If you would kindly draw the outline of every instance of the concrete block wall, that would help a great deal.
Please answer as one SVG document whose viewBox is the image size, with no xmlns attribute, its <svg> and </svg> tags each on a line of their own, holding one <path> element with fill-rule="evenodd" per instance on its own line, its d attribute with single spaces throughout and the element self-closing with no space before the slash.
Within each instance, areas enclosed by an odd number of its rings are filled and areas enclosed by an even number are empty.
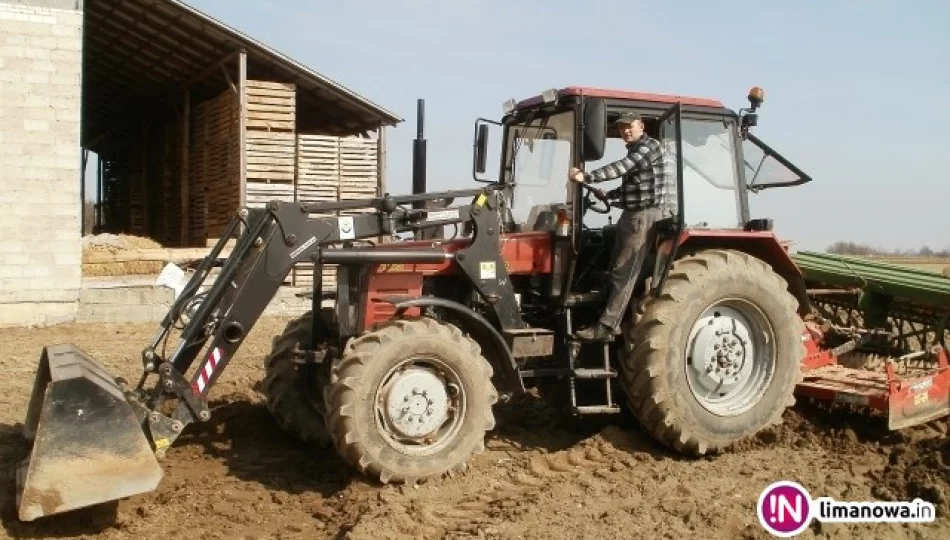
<svg viewBox="0 0 950 540">
<path fill-rule="evenodd" d="M 0 0 L 0 325 L 44 325 L 75 320 L 81 279 L 80 124 L 81 90 L 82 2 L 75 0 Z"/>
<path fill-rule="evenodd" d="M 149 285 L 143 280 L 135 280 L 140 283 L 109 283 L 105 280 L 99 284 L 90 279 L 80 294 L 80 303 L 76 322 L 81 323 L 143 322 L 159 322 L 164 318 L 175 299 L 173 290 L 166 287 Z M 263 311 L 262 316 L 298 317 L 310 310 L 312 306 L 310 299 L 300 298 L 295 295 L 305 290 L 301 289 L 281 288 Z"/>
</svg>

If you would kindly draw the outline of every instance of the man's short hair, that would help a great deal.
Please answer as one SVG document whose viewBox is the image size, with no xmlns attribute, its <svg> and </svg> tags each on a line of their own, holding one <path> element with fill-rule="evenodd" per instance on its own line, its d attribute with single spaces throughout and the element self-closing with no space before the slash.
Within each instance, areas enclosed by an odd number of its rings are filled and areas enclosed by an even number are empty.
<svg viewBox="0 0 950 540">
<path fill-rule="evenodd" d="M 636 121 L 640 121 L 642 124 L 642 118 L 639 113 L 633 112 L 624 112 L 613 122 L 613 126 L 616 127 L 622 124 L 632 124 Z"/>
</svg>

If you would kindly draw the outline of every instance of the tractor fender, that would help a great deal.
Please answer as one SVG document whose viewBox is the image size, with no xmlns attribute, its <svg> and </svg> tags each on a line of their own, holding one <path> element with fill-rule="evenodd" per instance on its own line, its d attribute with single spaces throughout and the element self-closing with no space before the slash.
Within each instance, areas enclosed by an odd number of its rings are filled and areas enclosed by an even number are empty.
<svg viewBox="0 0 950 540">
<path fill-rule="evenodd" d="M 421 297 L 391 296 L 377 299 L 393 305 L 396 309 L 394 317 L 399 317 L 408 309 L 433 307 L 448 310 L 454 316 L 450 322 L 454 323 L 464 332 L 468 333 L 481 347 L 483 352 L 495 370 L 496 386 L 500 392 L 511 392 L 522 393 L 526 391 L 516 363 L 511 351 L 501 334 L 484 317 L 467 306 L 450 300 L 436 297 Z"/>
<path fill-rule="evenodd" d="M 691 229 L 683 232 L 679 237 L 677 251 L 682 253 L 707 249 L 731 249 L 743 252 L 755 257 L 769 264 L 776 273 L 786 280 L 789 292 L 799 301 L 799 315 L 804 316 L 811 311 L 803 275 L 783 244 L 772 231 L 703 230 Z"/>
</svg>

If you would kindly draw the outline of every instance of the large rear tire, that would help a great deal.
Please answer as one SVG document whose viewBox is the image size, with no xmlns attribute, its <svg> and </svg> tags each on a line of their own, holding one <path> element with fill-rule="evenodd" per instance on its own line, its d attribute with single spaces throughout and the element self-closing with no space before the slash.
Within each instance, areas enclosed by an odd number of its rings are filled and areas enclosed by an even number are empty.
<svg viewBox="0 0 950 540">
<path fill-rule="evenodd" d="M 330 447 L 331 441 L 324 419 L 323 387 L 327 384 L 329 376 L 328 363 L 308 367 L 294 362 L 294 351 L 308 346 L 312 327 L 312 311 L 288 323 L 281 335 L 274 338 L 271 354 L 265 359 L 265 376 L 263 384 L 267 408 L 285 431 L 304 442 L 314 443 L 323 448 Z"/>
<path fill-rule="evenodd" d="M 327 390 L 328 426 L 336 448 L 344 460 L 355 469 L 384 483 L 411 483 L 431 477 L 464 470 L 470 457 L 484 449 L 484 434 L 496 425 L 492 409 L 499 396 L 491 382 L 493 370 L 475 341 L 465 336 L 457 327 L 428 318 L 391 320 L 350 342 L 340 359 L 331 369 L 331 383 Z"/>
<path fill-rule="evenodd" d="M 801 362 L 806 351 L 802 341 L 805 325 L 797 313 L 798 301 L 787 291 L 787 283 L 763 261 L 745 253 L 728 250 L 707 250 L 685 256 L 673 264 L 661 296 L 646 298 L 640 307 L 636 323 L 627 329 L 628 346 L 623 353 L 622 380 L 632 412 L 646 431 L 663 444 L 678 452 L 695 456 L 718 452 L 766 427 L 780 423 L 785 409 L 795 404 L 794 388 L 802 379 Z"/>
</svg>

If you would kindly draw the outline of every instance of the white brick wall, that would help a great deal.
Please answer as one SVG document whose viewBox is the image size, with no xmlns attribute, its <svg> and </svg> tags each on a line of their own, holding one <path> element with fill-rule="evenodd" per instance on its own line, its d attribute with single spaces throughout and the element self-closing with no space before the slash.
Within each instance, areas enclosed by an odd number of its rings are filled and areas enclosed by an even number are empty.
<svg viewBox="0 0 950 540">
<path fill-rule="evenodd" d="M 82 17 L 81 2 L 61 0 L 0 0 L 0 325 L 53 324 L 75 319 L 81 278 L 80 195 L 80 116 Z"/>
</svg>

